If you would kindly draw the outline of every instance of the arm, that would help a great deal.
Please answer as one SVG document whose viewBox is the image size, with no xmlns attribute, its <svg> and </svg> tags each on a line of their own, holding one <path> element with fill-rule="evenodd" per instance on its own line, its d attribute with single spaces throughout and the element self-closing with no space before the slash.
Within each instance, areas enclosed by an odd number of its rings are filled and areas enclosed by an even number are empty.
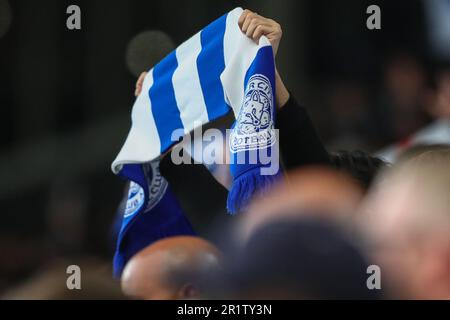
<svg viewBox="0 0 450 320">
<path fill-rule="evenodd" d="M 279 130 L 280 148 L 281 157 L 283 158 L 286 169 L 293 169 L 297 167 L 309 165 L 325 165 L 329 164 L 329 155 L 320 139 L 308 114 L 305 108 L 301 107 L 290 93 L 283 82 L 277 69 L 276 71 L 276 104 L 278 109 L 276 125 Z M 262 35 L 266 36 L 271 43 L 275 54 L 277 54 L 282 35 L 282 31 L 280 25 L 275 21 L 261 16 L 246 9 L 238 22 L 243 32 L 257 43 Z"/>
<path fill-rule="evenodd" d="M 280 153 L 285 165 L 285 169 L 290 170 L 298 167 L 312 165 L 330 165 L 329 155 L 320 139 L 308 114 L 305 108 L 299 105 L 292 95 L 287 96 L 283 95 L 283 99 L 287 99 L 283 105 L 280 105 L 277 115 L 277 127 L 279 130 L 279 137 Z"/>
</svg>

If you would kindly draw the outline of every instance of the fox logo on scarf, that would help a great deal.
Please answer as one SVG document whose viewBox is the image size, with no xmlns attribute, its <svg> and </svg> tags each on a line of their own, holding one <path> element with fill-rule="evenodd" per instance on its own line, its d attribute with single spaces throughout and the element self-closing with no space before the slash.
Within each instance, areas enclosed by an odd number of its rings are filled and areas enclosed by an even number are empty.
<svg viewBox="0 0 450 320">
<path fill-rule="evenodd" d="M 278 170 L 268 175 L 261 172 L 267 166 L 260 154 L 261 150 L 272 156 L 271 161 L 278 163 L 277 152 L 271 148 L 276 145 L 274 126 L 275 67 L 272 48 L 267 38 L 262 36 L 257 44 L 243 34 L 238 26 L 238 20 L 244 10 L 237 8 L 213 22 L 181 45 L 149 71 L 143 82 L 142 91 L 135 101 L 132 112 L 132 125 L 125 143 L 112 165 L 113 172 L 131 181 L 129 199 L 118 238 L 114 268 L 117 276 L 129 258 L 139 250 L 159 238 L 172 235 L 194 234 L 193 230 L 170 190 L 170 186 L 156 188 L 158 173 L 157 164 L 161 156 L 179 141 L 173 141 L 172 134 L 181 128 L 186 135 L 199 126 L 219 118 L 232 111 L 237 119 L 232 129 L 230 148 L 231 158 L 230 171 L 234 178 L 227 200 L 228 210 L 232 215 L 244 209 L 254 195 L 268 189 L 278 176 Z M 256 161 L 234 161 L 240 159 L 255 159 Z M 151 192 L 157 190 L 156 195 Z"/>
<path fill-rule="evenodd" d="M 243 150 L 251 150 L 260 149 L 271 146 L 276 142 L 276 136 L 274 130 L 274 125 L 272 117 L 273 111 L 273 107 L 272 102 L 273 98 L 272 93 L 272 88 L 269 80 L 264 75 L 254 75 L 249 81 L 246 91 L 245 100 L 238 116 L 237 124 L 230 137 L 230 151 L 234 153 Z"/>
</svg>

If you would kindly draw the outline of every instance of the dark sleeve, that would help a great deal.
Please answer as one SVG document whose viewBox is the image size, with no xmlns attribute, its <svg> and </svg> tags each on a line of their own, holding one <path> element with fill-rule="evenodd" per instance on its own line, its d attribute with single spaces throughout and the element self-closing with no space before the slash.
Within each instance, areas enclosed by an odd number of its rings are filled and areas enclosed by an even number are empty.
<svg viewBox="0 0 450 320">
<path fill-rule="evenodd" d="M 301 166 L 316 165 L 330 165 L 329 155 L 319 137 L 305 108 L 299 105 L 291 93 L 288 102 L 277 112 L 277 128 L 279 129 L 280 153 L 286 170 L 294 169 Z"/>
<path fill-rule="evenodd" d="M 228 190 L 218 183 L 205 166 L 201 164 L 187 164 L 175 165 L 172 161 L 169 153 L 160 161 L 160 171 L 162 176 L 168 181 L 172 191 L 197 232 L 201 234 L 207 234 L 210 226 L 222 215 L 226 215 L 226 210 L 225 205 L 227 201 Z"/>
</svg>

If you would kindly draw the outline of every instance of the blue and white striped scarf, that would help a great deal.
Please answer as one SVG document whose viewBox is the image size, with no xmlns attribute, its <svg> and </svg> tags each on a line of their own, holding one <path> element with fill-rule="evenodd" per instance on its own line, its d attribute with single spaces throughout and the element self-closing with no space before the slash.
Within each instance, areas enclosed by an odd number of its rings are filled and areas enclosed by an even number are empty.
<svg viewBox="0 0 450 320">
<path fill-rule="evenodd" d="M 235 180 L 229 193 L 227 208 L 232 214 L 244 208 L 255 193 L 265 189 L 277 178 L 278 171 L 267 174 L 262 173 L 261 169 L 271 165 L 262 161 L 259 151 L 264 151 L 272 156 L 272 162 L 279 160 L 273 156 L 276 139 L 274 125 L 275 91 L 274 60 L 272 48 L 268 39 L 263 36 L 257 44 L 243 34 L 238 26 L 238 20 L 244 10 L 237 8 L 213 22 L 181 45 L 148 72 L 143 84 L 142 92 L 137 98 L 132 110 L 132 126 L 125 143 L 112 165 L 113 172 L 137 184 L 136 193 L 147 184 L 143 165 L 157 160 L 174 145 L 172 134 L 181 128 L 186 135 L 197 127 L 212 121 L 226 114 L 232 110 L 236 116 L 229 143 L 231 158 L 230 170 Z M 134 210 L 128 220 L 143 213 L 149 200 L 149 194 L 143 191 L 144 201 L 139 210 Z M 243 164 L 237 161 L 247 159 Z"/>
</svg>

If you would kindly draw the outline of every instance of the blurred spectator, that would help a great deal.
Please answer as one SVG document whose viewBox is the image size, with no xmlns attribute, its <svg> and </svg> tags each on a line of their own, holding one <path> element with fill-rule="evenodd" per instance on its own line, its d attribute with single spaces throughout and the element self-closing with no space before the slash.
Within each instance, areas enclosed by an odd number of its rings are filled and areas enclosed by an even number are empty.
<svg viewBox="0 0 450 320">
<path fill-rule="evenodd" d="M 425 111 L 426 76 L 424 68 L 419 59 L 409 52 L 401 51 L 395 53 L 389 57 L 385 64 L 383 72 L 383 84 L 380 102 L 375 111 L 377 116 L 376 121 L 379 143 L 387 143 L 404 139 L 425 125 L 427 119 Z"/>
<path fill-rule="evenodd" d="M 87 225 L 86 221 L 87 205 L 88 198 L 85 188 L 81 185 L 63 179 L 54 183 L 51 189 L 48 204 L 48 208 L 46 217 L 48 241 L 55 250 L 63 254 L 80 254 L 86 235 L 86 230 Z"/>
<path fill-rule="evenodd" d="M 236 299 L 375 299 L 381 297 L 379 292 L 369 290 L 366 285 L 367 276 L 366 272 L 369 264 L 361 250 L 357 249 L 356 243 L 357 239 L 352 239 L 338 228 L 329 223 L 315 219 L 285 219 L 280 219 L 258 229 L 238 253 L 229 259 L 228 271 L 224 277 L 225 296 Z"/>
<path fill-rule="evenodd" d="M 391 286 L 390 290 L 398 297 L 417 299 L 450 299 L 450 149 L 444 148 L 425 152 L 392 167 L 382 176 L 363 207 L 363 232 L 371 236 L 374 247 L 374 256 L 382 266 L 382 274 Z"/>
<path fill-rule="evenodd" d="M 347 222 L 352 219 L 355 211 L 359 205 L 363 195 L 363 191 L 359 185 L 347 175 L 325 168 L 310 168 L 291 172 L 287 174 L 286 179 L 274 188 L 271 193 L 254 201 L 247 212 L 241 216 L 236 228 L 238 233 L 237 239 L 247 239 L 258 228 L 282 217 L 298 217 L 310 214 L 341 222 Z"/>
<path fill-rule="evenodd" d="M 362 84 L 354 82 L 343 81 L 333 84 L 328 98 L 328 102 L 330 110 L 330 119 L 334 119 L 329 124 L 332 135 L 328 142 L 329 147 L 333 149 L 352 149 L 365 148 L 370 142 L 368 129 L 370 122 L 368 116 L 369 104 L 367 90 Z"/>
<path fill-rule="evenodd" d="M 203 239 L 194 237 L 181 236 L 168 238 L 156 242 L 146 248 L 133 257 L 126 266 L 122 275 L 122 287 L 123 291 L 128 297 L 149 300 L 167 300 L 201 298 L 202 293 L 202 286 L 201 281 L 203 274 L 211 272 L 220 266 L 220 253 L 216 247 Z"/>
<path fill-rule="evenodd" d="M 52 257 L 52 252 L 47 244 L 43 240 L 21 234 L 8 234 L 2 233 L 0 237 L 0 252 L 2 253 L 0 256 L 0 295 L 8 288 L 22 282 L 36 271 L 36 266 L 42 265 Z"/>
<path fill-rule="evenodd" d="M 450 65 L 443 64 L 437 68 L 432 87 L 426 90 L 426 99 L 425 110 L 434 120 L 431 124 L 409 136 L 405 139 L 394 145 L 389 146 L 378 153 L 380 157 L 390 162 L 394 162 L 400 155 L 403 152 L 409 148 L 417 146 L 423 146 L 439 144 L 443 144 L 450 145 Z"/>
<path fill-rule="evenodd" d="M 435 82 L 434 93 L 428 106 L 427 110 L 434 119 L 445 119 L 450 122 L 450 63 L 439 66 L 435 76 Z"/>
</svg>

